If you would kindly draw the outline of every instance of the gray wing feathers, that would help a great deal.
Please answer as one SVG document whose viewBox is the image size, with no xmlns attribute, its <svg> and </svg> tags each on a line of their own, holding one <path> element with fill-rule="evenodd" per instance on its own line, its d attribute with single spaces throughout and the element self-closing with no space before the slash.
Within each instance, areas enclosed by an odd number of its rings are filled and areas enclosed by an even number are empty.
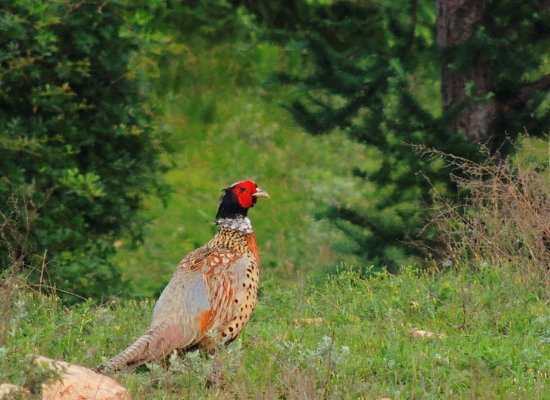
<svg viewBox="0 0 550 400">
<path fill-rule="evenodd" d="M 186 270 L 179 267 L 170 281 L 162 293 L 153 311 L 152 324 L 163 323 L 175 323 L 182 326 L 186 330 L 198 329 L 198 319 L 203 312 L 210 309 L 210 303 L 203 275 L 201 272 Z"/>
<path fill-rule="evenodd" d="M 124 351 L 106 363 L 96 368 L 96 372 L 104 373 L 114 371 L 131 369 L 148 362 L 162 358 L 169 354 L 174 350 L 188 347 L 197 343 L 200 338 L 199 319 L 202 312 L 210 309 L 210 305 L 203 276 L 200 272 L 178 269 L 158 300 L 153 312 L 152 322 L 149 330 Z"/>
</svg>

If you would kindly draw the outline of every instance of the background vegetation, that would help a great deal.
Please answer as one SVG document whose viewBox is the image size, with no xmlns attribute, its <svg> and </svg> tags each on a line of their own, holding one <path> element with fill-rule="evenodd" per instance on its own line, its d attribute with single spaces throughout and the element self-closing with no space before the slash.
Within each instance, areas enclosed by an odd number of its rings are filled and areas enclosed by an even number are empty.
<svg viewBox="0 0 550 400">
<path fill-rule="evenodd" d="M 470 102 L 485 103 L 491 96 L 477 95 L 472 86 L 469 100 L 448 111 L 441 108 L 439 67 L 442 56 L 435 46 L 435 10 L 431 2 L 404 2 L 390 7 L 378 2 L 227 2 L 223 1 L 106 3 L 54 2 L 55 6 L 22 0 L 2 7 L 0 47 L 2 51 L 0 133 L 2 290 L 0 304 L 0 380 L 22 384 L 37 392 L 44 377 L 31 364 L 37 354 L 93 366 L 122 349 L 147 327 L 154 300 L 182 257 L 211 238 L 219 191 L 235 180 L 254 178 L 273 198 L 251 210 L 263 266 L 259 308 L 242 336 L 221 355 L 227 387 L 209 392 L 203 386 L 210 359 L 193 353 L 163 369 L 157 365 L 120 377 L 136 398 L 416 398 L 546 398 L 548 380 L 548 143 L 523 136 L 502 148 L 516 155 L 504 162 L 502 156 L 451 132 L 453 118 Z M 515 110 L 534 114 L 530 132 L 539 136 L 545 129 L 547 94 L 541 88 L 528 108 Z M 534 45 L 539 56 L 525 61 L 524 83 L 545 77 L 548 55 L 544 42 Z M 545 28 L 547 13 L 522 7 L 526 32 Z M 460 54 L 480 51 L 473 38 Z M 423 235 L 423 252 L 408 244 Z M 94 299 L 87 301 L 48 286 Z M 114 299 L 98 307 L 101 295 Z M 503 8 L 497 26 L 505 25 Z M 507 132 L 515 137 L 523 127 Z"/>
<path fill-rule="evenodd" d="M 137 215 L 145 196 L 156 193 L 164 196 L 168 190 L 159 173 L 165 170 L 159 154 L 165 150 L 155 119 L 159 117 L 153 102 L 147 98 L 147 86 L 140 70 L 139 47 L 147 44 L 146 37 L 140 33 L 140 25 L 135 23 L 129 28 L 125 8 L 115 2 L 104 4 L 85 2 L 14 1 L 3 5 L 0 28 L 0 44 L 2 48 L 0 107 L 0 172 L 0 200 L 1 214 L 0 271 L 16 264 L 30 274 L 31 281 L 51 285 L 87 298 L 117 293 L 123 289 L 120 271 L 108 258 L 114 251 L 113 242 L 122 235 L 139 237 L 144 220 Z"/>
</svg>

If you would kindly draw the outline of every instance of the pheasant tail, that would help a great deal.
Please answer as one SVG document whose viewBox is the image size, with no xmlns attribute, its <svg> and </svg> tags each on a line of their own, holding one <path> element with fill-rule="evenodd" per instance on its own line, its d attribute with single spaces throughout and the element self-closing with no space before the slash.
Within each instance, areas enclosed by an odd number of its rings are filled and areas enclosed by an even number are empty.
<svg viewBox="0 0 550 400">
<path fill-rule="evenodd" d="M 148 362 L 162 358 L 181 346 L 183 337 L 182 329 L 174 325 L 170 326 L 164 323 L 152 326 L 152 327 L 125 350 L 107 362 L 94 369 L 98 373 L 106 373 L 119 370 L 128 370 L 144 364 Z"/>
</svg>

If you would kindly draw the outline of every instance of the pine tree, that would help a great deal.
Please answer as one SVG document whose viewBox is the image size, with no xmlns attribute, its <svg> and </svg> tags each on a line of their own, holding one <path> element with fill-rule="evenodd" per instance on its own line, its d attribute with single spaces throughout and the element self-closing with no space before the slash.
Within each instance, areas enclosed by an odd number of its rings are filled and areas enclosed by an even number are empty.
<svg viewBox="0 0 550 400">
<path fill-rule="evenodd" d="M 548 130 L 548 90 L 550 86 L 550 69 L 548 65 L 550 43 L 547 39 L 550 33 L 550 2 L 530 1 L 492 1 L 436 0 L 437 22 L 437 44 L 441 50 L 441 78 L 442 106 L 446 110 L 460 103 L 462 109 L 453 121 L 452 130 L 476 141 L 493 141 L 493 150 L 502 145 L 506 132 L 513 137 L 525 129 L 532 135 L 539 135 Z"/>
<path fill-rule="evenodd" d="M 363 178 L 363 201 L 352 203 L 343 202 L 329 211 L 329 216 L 357 242 L 359 254 L 375 264 L 396 268 L 420 255 L 418 249 L 403 244 L 411 239 L 418 239 L 424 224 L 426 203 L 430 201 L 430 190 L 435 186 L 450 194 L 456 193 L 448 172 L 438 161 L 424 158 L 411 145 L 423 146 L 471 158 L 480 157 L 476 142 L 491 139 L 491 149 L 501 149 L 507 134 L 513 138 L 526 129 L 533 135 L 540 135 L 549 129 L 550 98 L 547 91 L 550 86 L 550 78 L 545 74 L 548 64 L 550 18 L 547 5 L 539 2 L 438 0 L 436 10 L 431 1 L 412 0 L 387 3 L 379 1 L 335 2 L 329 5 L 311 5 L 308 21 L 269 33 L 272 40 L 285 42 L 287 48 L 301 54 L 310 67 L 301 74 L 280 74 L 280 79 L 299 88 L 300 95 L 288 107 L 297 121 L 311 134 L 320 135 L 342 128 L 351 137 L 379 154 L 376 167 L 355 170 L 355 176 Z M 438 239 L 433 232 L 423 231 L 421 238 L 425 240 Z"/>
</svg>

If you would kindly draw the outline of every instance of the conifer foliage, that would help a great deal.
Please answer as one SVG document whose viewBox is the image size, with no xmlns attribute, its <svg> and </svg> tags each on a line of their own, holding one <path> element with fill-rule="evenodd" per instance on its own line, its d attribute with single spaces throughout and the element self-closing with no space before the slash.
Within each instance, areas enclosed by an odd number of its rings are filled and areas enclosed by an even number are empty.
<svg viewBox="0 0 550 400">
<path fill-rule="evenodd" d="M 289 72 L 279 75 L 282 81 L 296 86 L 299 90 L 296 98 L 288 107 L 298 122 L 313 135 L 326 134 L 339 128 L 377 154 L 376 167 L 356 168 L 355 175 L 363 180 L 363 198 L 360 202 L 339 204 L 331 208 L 328 215 L 356 240 L 358 253 L 377 265 L 395 267 L 407 263 L 420 254 L 416 248 L 405 245 L 406 241 L 438 239 L 426 230 L 420 236 L 431 189 L 436 186 L 444 193 L 457 193 L 446 171 L 437 160 L 422 159 L 411 145 L 424 146 L 473 159 L 480 157 L 475 141 L 490 141 L 491 149 L 506 151 L 502 146 L 506 134 L 514 137 L 526 129 L 533 135 L 540 135 L 550 129 L 550 78 L 548 65 L 550 17 L 549 2 L 480 1 L 440 0 L 436 2 L 420 0 L 389 2 L 371 0 L 354 2 L 340 1 L 324 4 L 304 2 L 299 9 L 310 3 L 308 19 L 290 26 L 281 21 L 270 32 L 271 40 L 286 43 L 286 49 L 302 55 L 306 68 L 304 73 Z"/>
<path fill-rule="evenodd" d="M 519 2 L 510 0 L 500 1 L 480 1 L 438 0 L 436 4 L 437 26 L 437 44 L 441 51 L 441 82 L 442 104 L 444 109 L 459 106 L 460 111 L 452 123 L 452 130 L 476 141 L 491 141 L 493 150 L 503 144 L 506 132 L 513 137 L 526 130 L 533 136 L 548 131 L 550 75 L 549 58 L 550 43 L 547 38 L 550 34 L 550 3 L 531 0 Z"/>
</svg>

